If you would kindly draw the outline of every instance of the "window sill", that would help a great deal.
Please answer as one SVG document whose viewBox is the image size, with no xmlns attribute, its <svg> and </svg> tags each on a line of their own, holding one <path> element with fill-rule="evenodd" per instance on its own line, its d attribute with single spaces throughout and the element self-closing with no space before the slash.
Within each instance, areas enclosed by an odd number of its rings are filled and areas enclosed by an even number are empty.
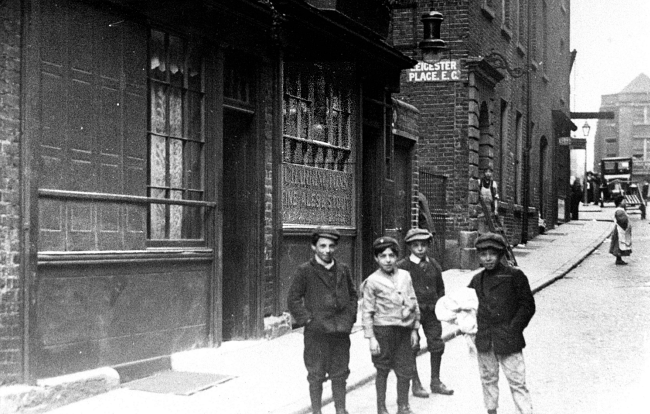
<svg viewBox="0 0 650 414">
<path fill-rule="evenodd" d="M 93 264 L 136 263 L 145 263 L 167 261 L 208 261 L 214 259 L 214 253 L 213 249 L 205 248 L 152 248 L 152 249 L 132 251 L 99 251 L 77 252 L 61 252 L 47 251 L 38 253 L 38 265 L 60 265 Z"/>
<path fill-rule="evenodd" d="M 485 18 L 486 17 L 488 20 L 493 21 L 496 15 L 494 10 L 488 6 L 487 5 L 483 5 L 482 7 L 481 5 L 481 11 Z"/>
<path fill-rule="evenodd" d="M 524 210 L 523 205 L 519 204 L 515 204 L 513 207 L 513 214 L 520 217 L 523 214 Z M 528 216 L 535 215 L 537 214 L 537 209 L 534 207 L 529 206 L 528 209 Z"/>
<path fill-rule="evenodd" d="M 501 29 L 501 34 L 508 42 L 512 40 L 513 35 L 512 30 L 505 26 L 502 26 Z"/>
<path fill-rule="evenodd" d="M 524 46 L 521 43 L 517 42 L 517 46 L 516 49 L 518 54 L 522 57 L 523 57 L 527 54 L 526 53 Z"/>
<path fill-rule="evenodd" d="M 283 236 L 311 236 L 314 230 L 318 226 L 298 225 L 284 224 L 282 230 Z M 333 226 L 339 231 L 342 236 L 346 236 L 353 237 L 357 235 L 357 231 L 356 228 L 350 227 L 345 227 Z"/>
</svg>

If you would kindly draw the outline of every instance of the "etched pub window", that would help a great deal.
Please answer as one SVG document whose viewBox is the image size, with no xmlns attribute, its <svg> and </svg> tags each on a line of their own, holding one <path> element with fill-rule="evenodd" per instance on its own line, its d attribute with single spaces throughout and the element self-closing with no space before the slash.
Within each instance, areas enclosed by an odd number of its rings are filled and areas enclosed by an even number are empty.
<svg viewBox="0 0 650 414">
<path fill-rule="evenodd" d="M 353 68 L 345 64 L 313 63 L 288 63 L 285 72 L 285 85 L 283 116 L 283 222 L 293 224 L 324 224 L 352 226 L 353 180 L 354 166 L 353 159 L 355 135 L 355 121 L 357 114 L 354 89 Z"/>
</svg>

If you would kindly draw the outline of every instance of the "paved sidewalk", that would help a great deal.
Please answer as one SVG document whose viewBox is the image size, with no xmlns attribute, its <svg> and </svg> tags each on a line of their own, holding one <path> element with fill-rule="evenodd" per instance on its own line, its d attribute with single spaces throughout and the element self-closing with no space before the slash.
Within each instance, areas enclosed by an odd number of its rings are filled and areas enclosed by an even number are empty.
<svg viewBox="0 0 650 414">
<path fill-rule="evenodd" d="M 208 372 L 236 375 L 234 379 L 191 396 L 182 396 L 134 391 L 122 388 L 50 411 L 53 414 L 70 414 L 187 413 L 257 414 L 263 413 L 298 414 L 310 412 L 306 372 L 302 361 L 303 337 L 299 330 L 274 340 L 229 342 L 217 349 L 201 349 L 173 355 L 172 366 L 177 371 Z M 538 291 L 564 275 L 576 266 L 607 238 L 612 228 L 611 220 L 613 208 L 601 209 L 595 206 L 585 206 L 581 212 L 580 220 L 567 223 L 529 241 L 526 246 L 514 248 L 518 264 L 529 277 L 533 291 Z M 358 325 L 352 335 L 351 361 L 348 388 L 352 389 L 373 380 L 375 371 L 370 358 L 367 343 Z M 447 292 L 466 286 L 476 271 L 448 270 L 444 274 Z M 455 331 L 449 326 L 444 328 L 446 337 L 453 337 Z M 331 400 L 330 388 L 326 383 L 324 395 L 327 400 Z"/>
</svg>

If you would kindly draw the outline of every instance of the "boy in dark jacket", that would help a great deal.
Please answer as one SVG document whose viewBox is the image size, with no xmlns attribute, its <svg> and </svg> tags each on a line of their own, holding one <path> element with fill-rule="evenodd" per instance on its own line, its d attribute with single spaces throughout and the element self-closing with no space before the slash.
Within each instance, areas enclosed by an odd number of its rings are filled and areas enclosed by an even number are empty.
<svg viewBox="0 0 650 414">
<path fill-rule="evenodd" d="M 499 234 L 487 233 L 479 236 L 475 243 L 480 263 L 485 269 L 473 278 L 468 287 L 475 289 L 479 303 L 477 315 L 478 330 L 476 336 L 479 369 L 483 388 L 484 402 L 489 414 L 496 414 L 498 405 L 498 374 L 500 365 L 509 383 L 517 413 L 522 414 L 532 414 L 532 405 L 530 395 L 525 383 L 525 368 L 522 350 L 525 346 L 523 331 L 535 313 L 535 302 L 526 276 L 521 270 L 503 264 L 502 260 L 507 246 L 505 239 Z"/>
<path fill-rule="evenodd" d="M 323 382 L 329 378 L 332 382 L 332 392 L 337 414 L 346 414 L 346 380 L 349 375 L 350 341 L 349 335 L 356 320 L 358 295 L 354 285 L 349 267 L 333 258 L 341 234 L 333 227 L 322 226 L 315 229 L 312 235 L 311 247 L 315 254 L 312 259 L 298 267 L 288 294 L 288 307 L 297 324 L 304 325 L 304 360 L 307 370 L 312 410 L 314 414 L 321 414 Z"/>
<path fill-rule="evenodd" d="M 445 288 L 442 276 L 442 269 L 438 262 L 427 255 L 433 236 L 428 230 L 417 228 L 408 230 L 405 239 L 410 254 L 398 262 L 398 267 L 410 272 L 420 311 L 421 318 L 420 322 L 427 341 L 427 347 L 430 353 L 431 375 L 430 387 L 432 393 L 451 395 L 453 391 L 445 386 L 440 379 L 440 371 L 442 355 L 444 351 L 445 345 L 441 337 L 442 333 L 442 326 L 435 314 L 435 307 L 438 299 L 445 295 Z M 429 398 L 428 394 L 421 384 L 416 366 L 412 384 L 412 391 L 414 396 L 422 398 Z M 419 350 L 419 345 L 414 351 L 416 356 Z"/>
</svg>

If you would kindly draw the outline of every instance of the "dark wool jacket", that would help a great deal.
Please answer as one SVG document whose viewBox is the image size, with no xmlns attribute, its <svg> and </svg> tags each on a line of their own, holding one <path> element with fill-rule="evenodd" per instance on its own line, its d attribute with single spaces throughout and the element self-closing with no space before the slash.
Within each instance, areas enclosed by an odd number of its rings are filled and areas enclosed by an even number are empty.
<svg viewBox="0 0 650 414">
<path fill-rule="evenodd" d="M 310 330 L 325 333 L 350 333 L 356 320 L 358 301 L 358 295 L 353 282 L 350 268 L 337 260 L 330 271 L 312 259 L 298 267 L 288 294 L 288 308 L 298 325 L 305 325 L 309 321 Z"/>
<path fill-rule="evenodd" d="M 505 355 L 521 351 L 526 346 L 523 331 L 528 324 L 535 312 L 535 301 L 527 278 L 523 272 L 517 268 L 500 264 L 491 271 L 485 270 L 475 275 L 468 287 L 475 289 L 479 302 L 477 317 L 478 331 L 476 337 L 476 346 L 479 352 L 488 352 L 491 343 L 496 354 Z"/>
<path fill-rule="evenodd" d="M 422 308 L 423 306 L 434 307 L 438 300 L 445 295 L 445 288 L 443 279 L 441 266 L 435 260 L 430 258 L 423 267 L 412 262 L 408 256 L 397 263 L 398 267 L 407 271 L 411 274 L 412 283 L 417 297 L 418 305 Z"/>
</svg>

